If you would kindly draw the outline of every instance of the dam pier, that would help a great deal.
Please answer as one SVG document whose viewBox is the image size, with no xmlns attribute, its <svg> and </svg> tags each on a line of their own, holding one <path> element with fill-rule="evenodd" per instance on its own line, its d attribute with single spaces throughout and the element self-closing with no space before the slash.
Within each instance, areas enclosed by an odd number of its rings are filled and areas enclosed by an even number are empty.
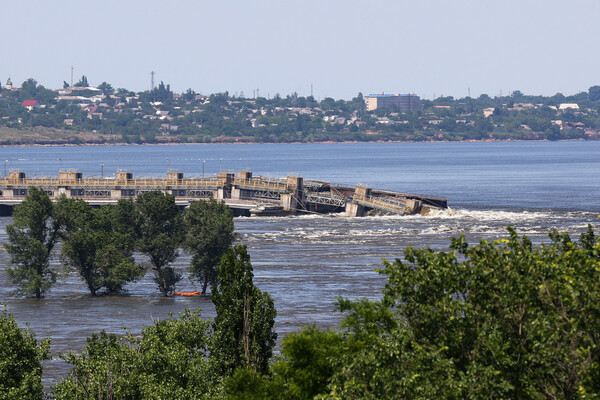
<svg viewBox="0 0 600 400">
<path fill-rule="evenodd" d="M 151 191 L 160 191 L 173 195 L 179 207 L 186 207 L 194 201 L 211 199 L 222 200 L 233 210 L 235 216 L 277 216 L 307 213 L 344 213 L 352 218 L 376 213 L 401 215 L 425 214 L 432 210 L 448 208 L 446 199 L 374 189 L 363 185 L 352 187 L 334 185 L 328 182 L 304 179 L 298 176 L 289 176 L 282 178 L 255 176 L 249 170 L 236 173 L 222 172 L 212 177 L 185 177 L 182 172 L 174 170 L 167 171 L 166 177 L 134 178 L 133 174 L 125 170 L 118 170 L 114 177 L 85 177 L 77 170 L 61 169 L 57 177 L 28 177 L 22 170 L 11 170 L 7 177 L 0 178 L 0 215 L 9 215 L 13 207 L 23 201 L 31 187 L 40 187 L 54 200 L 63 195 L 84 200 L 93 206 L 115 204 L 121 199 L 134 199 L 140 194 Z"/>
</svg>

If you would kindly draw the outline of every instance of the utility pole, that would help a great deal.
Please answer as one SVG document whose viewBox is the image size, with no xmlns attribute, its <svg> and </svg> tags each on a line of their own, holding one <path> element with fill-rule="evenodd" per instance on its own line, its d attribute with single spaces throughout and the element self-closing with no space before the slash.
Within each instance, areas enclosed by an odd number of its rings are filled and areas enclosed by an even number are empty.
<svg viewBox="0 0 600 400">
<path fill-rule="evenodd" d="M 73 81 L 74 71 L 74 67 L 72 64 L 71 69 L 71 75 L 70 86 L 73 87 Z"/>
</svg>

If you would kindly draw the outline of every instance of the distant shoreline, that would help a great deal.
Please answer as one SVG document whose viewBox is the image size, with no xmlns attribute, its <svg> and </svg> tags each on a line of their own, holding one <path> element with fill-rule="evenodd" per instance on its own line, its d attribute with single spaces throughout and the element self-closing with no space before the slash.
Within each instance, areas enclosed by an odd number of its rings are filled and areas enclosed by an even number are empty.
<svg viewBox="0 0 600 400">
<path fill-rule="evenodd" d="M 293 144 L 303 145 L 316 144 L 340 144 L 361 143 L 365 144 L 374 143 L 461 143 L 514 142 L 569 142 L 592 141 L 599 141 L 592 139 L 564 139 L 553 141 L 545 139 L 534 139 L 530 140 L 516 139 L 508 139 L 504 140 L 492 139 L 486 139 L 484 140 L 470 140 L 454 141 L 448 140 L 426 141 L 327 141 L 305 142 L 237 142 L 233 143 L 229 142 L 215 143 L 196 142 L 174 143 L 85 143 L 75 144 L 71 143 L 57 144 L 34 143 L 28 144 L 15 144 L 8 145 L 4 144 L 0 144 L 0 148 L 19 147 L 82 147 L 105 146 L 164 146 L 187 145 L 204 145 L 208 146 L 221 145 L 270 145 Z"/>
</svg>

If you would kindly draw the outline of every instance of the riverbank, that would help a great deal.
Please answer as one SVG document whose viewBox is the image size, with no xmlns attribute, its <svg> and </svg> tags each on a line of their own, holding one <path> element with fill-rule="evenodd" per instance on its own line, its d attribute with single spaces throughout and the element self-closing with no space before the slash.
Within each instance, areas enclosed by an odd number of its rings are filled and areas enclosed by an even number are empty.
<svg viewBox="0 0 600 400">
<path fill-rule="evenodd" d="M 134 143 L 116 139 L 116 135 L 106 135 L 91 131 L 78 132 L 48 128 L 25 129 L 5 128 L 0 128 L 0 147 L 46 147 L 69 146 L 114 146 L 179 145 L 238 145 L 277 144 L 323 144 L 346 143 L 468 143 L 491 142 L 548 142 L 548 139 L 534 139 L 528 140 L 512 138 L 502 139 L 489 138 L 485 139 L 455 140 L 442 139 L 417 141 L 411 140 L 372 140 L 368 141 L 346 140 L 335 141 L 331 140 L 306 142 L 300 141 L 281 142 L 239 141 L 197 142 L 180 141 L 176 136 L 163 136 L 152 142 L 144 142 Z M 600 139 L 566 139 L 561 141 L 596 141 Z"/>
</svg>

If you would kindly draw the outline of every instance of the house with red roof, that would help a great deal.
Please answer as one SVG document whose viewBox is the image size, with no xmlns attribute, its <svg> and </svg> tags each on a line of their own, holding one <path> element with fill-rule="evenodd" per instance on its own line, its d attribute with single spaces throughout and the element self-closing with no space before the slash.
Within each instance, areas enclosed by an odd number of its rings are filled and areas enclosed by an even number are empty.
<svg viewBox="0 0 600 400">
<path fill-rule="evenodd" d="M 24 100 L 21 105 L 26 108 L 29 110 L 27 111 L 32 111 L 34 107 L 35 108 L 39 108 L 39 105 L 37 100 Z"/>
</svg>

